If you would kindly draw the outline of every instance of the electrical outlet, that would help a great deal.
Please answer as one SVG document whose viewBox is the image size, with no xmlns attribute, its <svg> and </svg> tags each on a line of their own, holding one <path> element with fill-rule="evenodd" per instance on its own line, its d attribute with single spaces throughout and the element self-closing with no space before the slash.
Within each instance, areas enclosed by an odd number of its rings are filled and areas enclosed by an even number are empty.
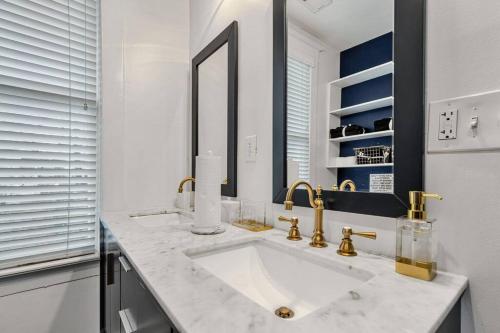
<svg viewBox="0 0 500 333">
<path fill-rule="evenodd" d="M 248 136 L 245 138 L 246 162 L 256 162 L 257 148 L 257 136 L 255 135 L 251 135 L 253 136 Z"/>
<path fill-rule="evenodd" d="M 439 122 L 439 127 L 438 140 L 449 140 L 457 138 L 457 129 L 458 109 L 454 109 L 446 111 L 440 113 Z"/>
</svg>

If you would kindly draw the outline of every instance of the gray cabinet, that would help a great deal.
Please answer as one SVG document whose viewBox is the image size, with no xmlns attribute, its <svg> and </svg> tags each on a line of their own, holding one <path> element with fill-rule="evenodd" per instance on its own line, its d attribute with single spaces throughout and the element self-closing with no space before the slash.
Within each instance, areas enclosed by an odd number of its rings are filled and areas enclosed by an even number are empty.
<svg viewBox="0 0 500 333">
<path fill-rule="evenodd" d="M 105 251 L 101 256 L 101 333 L 177 333 L 176 329 L 143 282 L 120 249 L 109 230 L 102 226 L 101 231 L 101 252 Z"/>
<path fill-rule="evenodd" d="M 121 267 L 120 277 L 121 303 L 121 318 L 123 328 L 128 327 L 125 333 L 135 332 L 146 333 L 171 333 L 175 332 L 168 318 L 159 306 L 154 298 L 144 284 L 140 277 L 130 265 L 125 257 L 121 255 L 120 259 Z"/>
<path fill-rule="evenodd" d="M 120 255 L 120 250 L 112 233 L 101 224 L 100 235 L 101 264 L 100 299 L 100 323 L 101 333 L 122 333 L 119 314 L 120 306 L 120 265 L 118 259 Z"/>
</svg>

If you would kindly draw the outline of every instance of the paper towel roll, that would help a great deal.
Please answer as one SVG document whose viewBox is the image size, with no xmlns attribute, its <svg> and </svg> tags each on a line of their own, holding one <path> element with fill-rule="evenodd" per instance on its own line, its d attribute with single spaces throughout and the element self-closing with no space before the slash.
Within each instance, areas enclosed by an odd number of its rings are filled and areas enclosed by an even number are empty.
<svg viewBox="0 0 500 333">
<path fill-rule="evenodd" d="M 207 155 L 201 155 L 196 157 L 196 180 L 195 203 L 195 217 L 192 229 L 191 231 L 196 234 L 212 234 L 224 232 L 224 228 L 221 222 L 221 185 L 220 181 L 221 169 L 221 156 L 215 156 L 209 151 Z"/>
</svg>

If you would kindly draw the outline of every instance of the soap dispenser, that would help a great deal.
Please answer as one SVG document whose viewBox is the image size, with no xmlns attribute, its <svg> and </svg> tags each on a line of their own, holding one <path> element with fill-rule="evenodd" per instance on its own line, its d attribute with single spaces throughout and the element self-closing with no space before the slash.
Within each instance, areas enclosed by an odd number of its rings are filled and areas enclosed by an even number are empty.
<svg viewBox="0 0 500 333">
<path fill-rule="evenodd" d="M 427 198 L 442 200 L 441 195 L 427 193 L 420 191 L 409 191 L 409 201 L 410 205 L 407 215 L 397 219 L 396 266 L 396 272 L 405 275 L 428 281 L 432 280 L 435 276 L 437 267 L 436 263 L 437 245 L 437 238 L 433 226 L 435 219 L 427 218 L 425 203 Z"/>
</svg>

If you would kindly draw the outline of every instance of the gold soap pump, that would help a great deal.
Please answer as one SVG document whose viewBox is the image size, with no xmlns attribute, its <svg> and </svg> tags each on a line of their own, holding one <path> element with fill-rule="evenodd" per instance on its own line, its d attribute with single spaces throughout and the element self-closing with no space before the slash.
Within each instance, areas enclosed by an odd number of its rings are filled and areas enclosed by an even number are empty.
<svg viewBox="0 0 500 333">
<path fill-rule="evenodd" d="M 436 234 L 432 227 L 436 219 L 428 219 L 425 204 L 427 198 L 432 199 L 442 200 L 441 196 L 437 194 L 433 194 L 420 191 L 409 191 L 409 208 L 406 216 L 401 217 L 397 221 L 396 272 L 420 279 L 430 281 L 435 277 L 437 268 L 436 260 L 437 246 Z"/>
</svg>

